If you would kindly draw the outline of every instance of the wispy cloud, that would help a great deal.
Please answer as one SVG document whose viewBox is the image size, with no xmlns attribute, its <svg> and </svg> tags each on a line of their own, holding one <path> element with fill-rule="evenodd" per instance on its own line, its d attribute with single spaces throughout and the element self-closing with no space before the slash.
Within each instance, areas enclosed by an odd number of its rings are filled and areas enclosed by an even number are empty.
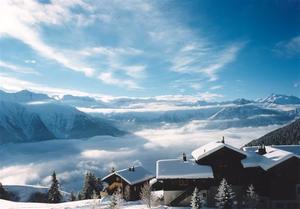
<svg viewBox="0 0 300 209">
<path fill-rule="evenodd" d="M 14 72 L 28 74 L 32 74 L 39 75 L 39 73 L 35 70 L 31 68 L 18 66 L 10 63 L 6 62 L 0 60 L 0 68 L 4 68 Z"/>
<path fill-rule="evenodd" d="M 118 86 L 123 87 L 127 87 L 131 89 L 138 89 L 142 88 L 138 86 L 134 81 L 130 80 L 121 79 L 117 78 L 110 72 L 102 72 L 104 73 L 100 73 L 100 76 L 99 74 L 98 79 L 107 84 L 115 85 Z"/>
<path fill-rule="evenodd" d="M 36 64 L 36 60 L 34 60 L 30 59 L 29 61 L 29 59 L 24 61 L 26 63 L 32 64 Z"/>
<path fill-rule="evenodd" d="M 216 85 L 209 88 L 212 90 L 222 89 L 224 87 L 221 85 Z"/>
<path fill-rule="evenodd" d="M 209 92 L 201 92 L 203 93 L 199 93 L 198 95 L 202 101 L 203 100 L 208 101 L 213 100 L 224 97 L 222 94 L 213 93 Z"/>
<path fill-rule="evenodd" d="M 32 0 L 24 1 L 20 0 L 12 1 L 6 0 L 1 2 L 0 23 L 0 36 L 10 36 L 23 42 L 39 53 L 41 55 L 47 58 L 55 61 L 61 64 L 67 68 L 78 72 L 82 72 L 87 76 L 92 76 L 95 70 L 80 62 L 76 63 L 76 61 L 64 54 L 61 49 L 56 48 L 46 43 L 41 36 L 40 31 L 40 24 L 56 25 L 60 25 L 72 19 L 72 14 L 70 9 L 75 6 L 88 7 L 85 3 L 79 0 L 61 1 L 52 1 L 51 4 L 43 4 Z"/>
<path fill-rule="evenodd" d="M 172 61 L 172 66 L 171 70 L 181 73 L 193 73 L 200 74 L 204 75 L 209 78 L 210 81 L 214 81 L 218 79 L 218 72 L 220 71 L 227 65 L 235 60 L 240 50 L 244 47 L 245 43 L 243 42 L 236 42 L 238 43 L 231 44 L 222 48 L 210 46 L 202 46 L 198 44 L 188 44 L 181 48 L 181 49 L 177 54 Z"/>
<path fill-rule="evenodd" d="M 276 44 L 276 45 L 273 50 L 274 50 L 275 53 L 282 56 L 288 57 L 290 58 L 300 54 L 300 36 L 297 36 L 290 39 L 291 40 L 282 41 Z"/>
<path fill-rule="evenodd" d="M 53 87 L 42 84 L 32 82 L 12 77 L 4 73 L 0 73 L 0 89 L 13 92 L 15 91 L 19 91 L 25 89 L 31 90 L 37 92 L 45 93 L 51 95 L 63 95 L 68 94 L 80 96 L 89 96 L 102 97 L 106 97 L 106 95 L 96 94 L 85 92 L 78 90 L 65 88 L 61 88 Z"/>
</svg>

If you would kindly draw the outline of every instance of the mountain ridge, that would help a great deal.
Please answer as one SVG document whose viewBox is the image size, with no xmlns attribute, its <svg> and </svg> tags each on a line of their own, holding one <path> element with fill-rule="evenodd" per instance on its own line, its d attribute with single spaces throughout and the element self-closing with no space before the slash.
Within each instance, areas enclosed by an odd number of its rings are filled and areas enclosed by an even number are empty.
<svg viewBox="0 0 300 209">
<path fill-rule="evenodd" d="M 247 144 L 247 146 L 257 146 L 262 144 L 267 145 L 285 145 L 300 144 L 300 118 L 299 118 L 287 125 L 273 131 L 259 138 L 254 140 Z"/>
</svg>

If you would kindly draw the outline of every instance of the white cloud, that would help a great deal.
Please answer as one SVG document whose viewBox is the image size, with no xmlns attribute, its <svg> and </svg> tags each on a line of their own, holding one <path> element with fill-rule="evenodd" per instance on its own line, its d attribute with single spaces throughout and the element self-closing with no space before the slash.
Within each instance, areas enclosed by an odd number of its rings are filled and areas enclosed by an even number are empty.
<svg viewBox="0 0 300 209">
<path fill-rule="evenodd" d="M 209 88 L 212 90 L 222 89 L 224 87 L 221 85 L 216 85 Z"/>
<path fill-rule="evenodd" d="M 51 46 L 44 42 L 40 34 L 40 24 L 60 25 L 61 24 L 72 19 L 72 15 L 69 9 L 75 5 L 79 5 L 86 8 L 86 4 L 79 0 L 59 1 L 51 1 L 51 4 L 44 4 L 31 0 L 24 1 L 20 0 L 8 1 L 10 0 L 1 1 L 0 22 L 0 36 L 10 36 L 23 42 L 39 53 L 40 55 L 57 62 L 69 69 L 79 72 L 83 72 L 87 76 L 92 76 L 95 70 L 79 62 L 78 63 L 73 59 L 66 56 L 61 50 Z"/>
<path fill-rule="evenodd" d="M 24 62 L 28 64 L 36 64 L 36 60 L 25 60 Z"/>
<path fill-rule="evenodd" d="M 223 96 L 224 95 L 214 93 L 206 92 L 202 92 L 204 93 L 200 93 L 198 94 L 201 100 L 209 101 L 212 100 L 219 98 L 222 98 Z"/>
<path fill-rule="evenodd" d="M 10 63 L 6 62 L 0 60 L 0 68 L 4 68 L 18 73 L 31 74 L 39 75 L 39 73 L 35 70 L 31 68 L 18 66 Z"/>
<path fill-rule="evenodd" d="M 131 80 L 121 79 L 119 79 L 113 76 L 114 75 L 110 72 L 104 72 L 99 74 L 98 79 L 102 81 L 102 82 L 107 84 L 114 85 L 122 87 L 126 87 L 130 89 L 139 89 L 142 87 L 139 87 L 137 83 Z"/>
<path fill-rule="evenodd" d="M 274 47 L 274 52 L 280 55 L 288 57 L 292 57 L 300 54 L 300 36 L 298 36 L 291 38 L 292 39 L 286 41 L 282 41 L 276 44 L 275 49 Z"/>
<path fill-rule="evenodd" d="M 106 97 L 105 95 L 95 94 L 90 93 L 72 89 L 64 88 L 60 88 L 47 86 L 43 84 L 39 84 L 24 80 L 9 76 L 9 75 L 2 73 L 0 73 L 0 88 L 4 90 L 12 92 L 26 89 L 38 92 L 45 93 L 51 95 L 63 95 L 68 94 L 80 96 L 85 96 Z"/>
<path fill-rule="evenodd" d="M 220 49 L 212 47 L 206 46 L 202 46 L 198 44 L 192 44 L 194 45 L 189 44 L 185 45 L 177 54 L 172 61 L 172 66 L 171 70 L 181 73 L 196 73 L 204 75 L 209 78 L 210 81 L 214 81 L 218 79 L 218 72 L 224 68 L 228 64 L 232 62 L 236 59 L 238 53 L 243 47 L 245 43 L 241 42 L 237 42 L 226 47 Z"/>
<path fill-rule="evenodd" d="M 110 151 L 104 150 L 95 149 L 91 150 L 85 150 L 79 155 L 84 158 L 89 158 L 93 159 L 97 158 L 101 158 L 105 159 L 109 158 L 113 159 L 115 158 L 126 157 L 130 156 L 134 154 L 134 151 L 132 150 L 120 150 Z"/>
</svg>

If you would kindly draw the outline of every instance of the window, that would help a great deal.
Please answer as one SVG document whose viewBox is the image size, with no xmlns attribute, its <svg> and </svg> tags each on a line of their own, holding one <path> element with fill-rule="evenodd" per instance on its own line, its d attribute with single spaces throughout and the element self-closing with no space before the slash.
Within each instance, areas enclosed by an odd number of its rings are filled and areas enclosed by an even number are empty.
<svg viewBox="0 0 300 209">
<path fill-rule="evenodd" d="M 208 195 L 205 193 L 202 194 L 204 198 Z"/>
</svg>

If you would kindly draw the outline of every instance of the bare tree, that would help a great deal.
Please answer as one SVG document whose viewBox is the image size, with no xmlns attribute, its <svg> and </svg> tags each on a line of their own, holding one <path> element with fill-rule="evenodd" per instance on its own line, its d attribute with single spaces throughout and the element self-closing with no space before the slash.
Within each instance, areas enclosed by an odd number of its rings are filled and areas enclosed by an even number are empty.
<svg viewBox="0 0 300 209">
<path fill-rule="evenodd" d="M 114 191 L 116 192 L 112 195 L 110 203 L 108 207 L 110 209 L 120 209 L 122 207 L 123 203 L 123 199 L 122 194 L 120 190 L 116 190 L 118 191 Z"/>
<path fill-rule="evenodd" d="M 140 196 L 141 200 L 146 204 L 148 208 L 151 208 L 152 204 L 154 201 L 154 197 L 151 192 L 151 187 L 149 183 L 145 183 L 141 189 Z"/>
</svg>

